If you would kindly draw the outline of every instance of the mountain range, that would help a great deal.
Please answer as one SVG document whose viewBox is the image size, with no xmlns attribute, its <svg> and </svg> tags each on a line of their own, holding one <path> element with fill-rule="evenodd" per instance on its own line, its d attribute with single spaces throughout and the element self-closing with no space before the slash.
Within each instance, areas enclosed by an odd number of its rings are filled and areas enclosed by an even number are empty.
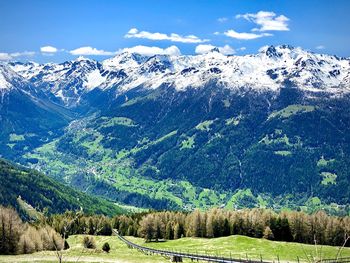
<svg viewBox="0 0 350 263">
<path fill-rule="evenodd" d="M 300 48 L 283 45 L 263 47 L 258 54 L 241 56 L 227 56 L 214 49 L 205 54 L 193 56 L 188 55 L 174 56 L 163 55 L 147 56 L 126 52 L 100 62 L 82 57 L 62 63 L 39 64 L 32 62 L 8 62 L 0 64 L 0 124 L 1 156 L 37 169 L 82 191 L 132 205 L 156 208 L 188 209 L 218 206 L 230 208 L 257 207 L 312 209 L 325 208 L 335 213 L 349 213 L 350 179 L 350 111 L 350 59 L 309 52 Z"/>
</svg>

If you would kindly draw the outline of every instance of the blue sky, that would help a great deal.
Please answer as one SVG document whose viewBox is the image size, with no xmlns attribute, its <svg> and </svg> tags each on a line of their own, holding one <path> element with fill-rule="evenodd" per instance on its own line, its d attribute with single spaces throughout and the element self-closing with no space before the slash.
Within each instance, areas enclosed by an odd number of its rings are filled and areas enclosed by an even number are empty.
<svg viewBox="0 0 350 263">
<path fill-rule="evenodd" d="M 344 0 L 287 0 L 252 1 L 248 0 L 185 1 L 177 0 L 117 1 L 65 0 L 55 1 L 33 0 L 0 0 L 0 60 L 31 60 L 39 62 L 59 62 L 73 59 L 80 55 L 102 60 L 126 49 L 143 53 L 188 54 L 204 53 L 214 46 L 220 47 L 220 51 L 227 54 L 239 54 L 256 53 L 261 46 L 268 45 L 289 44 L 295 46 L 299 46 L 312 51 L 350 57 L 350 1 Z"/>
</svg>

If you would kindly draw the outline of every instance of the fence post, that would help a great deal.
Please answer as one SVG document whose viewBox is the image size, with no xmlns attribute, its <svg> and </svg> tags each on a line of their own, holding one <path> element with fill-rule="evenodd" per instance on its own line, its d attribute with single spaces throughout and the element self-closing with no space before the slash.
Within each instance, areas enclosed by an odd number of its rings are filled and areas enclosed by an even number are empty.
<svg viewBox="0 0 350 263">
<path fill-rule="evenodd" d="M 261 263 L 263 262 L 261 253 L 260 255 L 260 259 Z"/>
<path fill-rule="evenodd" d="M 278 263 L 280 263 L 279 256 L 280 255 L 277 255 Z"/>
</svg>

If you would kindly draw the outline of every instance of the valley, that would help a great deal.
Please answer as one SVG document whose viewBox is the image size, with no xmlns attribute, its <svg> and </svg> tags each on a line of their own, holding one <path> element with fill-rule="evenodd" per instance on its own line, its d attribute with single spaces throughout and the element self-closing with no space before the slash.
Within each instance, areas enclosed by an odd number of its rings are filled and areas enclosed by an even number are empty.
<svg viewBox="0 0 350 263">
<path fill-rule="evenodd" d="M 350 263 L 350 55 L 350 0 L 245 1 L 239 0 L 204 1 L 192 0 L 163 1 L 57 0 L 0 0 L 0 262 L 112 263 L 167 262 L 282 263 Z"/>
<path fill-rule="evenodd" d="M 33 100 L 45 101 L 45 111 L 61 116 L 64 120 L 60 124 L 46 121 L 46 127 L 32 121 L 35 127 L 40 127 L 40 133 L 30 129 L 22 130 L 13 125 L 27 125 L 9 118 L 13 128 L 2 132 L 4 140 L 2 156 L 39 170 L 56 179 L 88 193 L 101 196 L 116 202 L 141 207 L 157 209 L 205 209 L 215 206 L 229 208 L 259 207 L 277 209 L 299 209 L 310 212 L 322 209 L 334 214 L 349 214 L 349 160 L 348 133 L 350 120 L 348 84 L 349 62 L 345 58 L 313 53 L 286 45 L 265 47 L 256 55 L 243 56 L 224 56 L 215 50 L 203 55 L 178 57 L 159 55 L 149 57 L 127 52 L 101 62 L 82 58 L 60 64 L 11 63 L 2 66 L 9 88 L 14 81 L 22 82 Z M 264 84 L 251 81 L 252 67 Z M 18 85 L 4 93 L 5 98 L 18 89 Z M 330 74 L 329 67 L 339 70 L 340 74 Z M 4 105 L 13 105 L 10 96 Z M 236 80 L 238 68 L 242 77 Z M 261 63 L 270 69 L 261 69 Z M 92 86 L 98 80 L 98 88 Z M 187 76 L 182 82 L 180 76 Z M 2 108 L 3 114 L 8 111 Z"/>
</svg>

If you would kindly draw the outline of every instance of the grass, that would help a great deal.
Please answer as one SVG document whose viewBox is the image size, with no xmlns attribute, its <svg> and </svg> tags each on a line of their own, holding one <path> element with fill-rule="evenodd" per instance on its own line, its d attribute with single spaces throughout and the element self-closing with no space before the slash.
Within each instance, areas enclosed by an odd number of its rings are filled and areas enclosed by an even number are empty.
<svg viewBox="0 0 350 263">
<path fill-rule="evenodd" d="M 214 120 L 208 120 L 204 121 L 200 123 L 195 127 L 197 130 L 206 131 L 208 131 L 206 132 L 210 131 L 210 126 L 213 124 Z"/>
<path fill-rule="evenodd" d="M 285 108 L 281 110 L 273 112 L 269 115 L 268 120 L 269 120 L 276 117 L 281 118 L 289 118 L 290 116 L 302 113 L 311 112 L 315 110 L 317 108 L 313 106 L 303 105 L 290 105 Z"/>
<path fill-rule="evenodd" d="M 190 149 L 195 147 L 195 135 L 194 135 L 190 137 L 188 137 L 185 141 L 184 139 L 181 143 L 181 148 L 180 146 L 181 151 L 183 149 Z"/>
<path fill-rule="evenodd" d="M 291 144 L 289 139 L 287 135 L 285 134 L 283 134 L 283 137 L 281 134 L 277 134 L 278 136 L 278 137 L 273 134 L 271 135 L 267 135 L 258 142 L 261 143 L 268 145 L 272 144 L 276 144 L 280 143 L 281 144 L 285 144 L 287 146 L 293 146 L 293 144 Z"/>
<path fill-rule="evenodd" d="M 25 211 L 28 216 L 32 219 L 37 219 L 41 217 L 43 215 L 39 212 L 29 204 L 26 202 L 19 196 L 17 199 L 17 202 L 20 208 Z"/>
<path fill-rule="evenodd" d="M 69 237 L 67 241 L 70 245 L 70 249 L 63 252 L 63 262 L 125 262 L 139 263 L 137 262 L 149 263 L 153 262 L 157 263 L 169 261 L 160 256 L 149 256 L 130 249 L 115 236 L 95 236 L 97 249 L 85 249 L 82 245 L 83 235 L 74 235 Z M 32 254 L 11 256 L 0 256 L 0 262 L 58 262 L 57 258 L 54 251 L 43 251 Z M 111 248 L 110 253 L 103 252 L 101 248 L 105 241 L 109 243 Z"/>
<path fill-rule="evenodd" d="M 300 260 L 305 262 L 312 259 L 316 260 L 321 258 L 317 255 L 315 245 L 310 245 L 295 243 L 279 242 L 236 235 L 232 236 L 212 239 L 198 238 L 184 238 L 176 240 L 156 243 L 145 243 L 141 239 L 129 237 L 128 239 L 136 243 L 150 247 L 160 249 L 180 250 L 184 252 L 189 252 L 203 254 L 207 253 L 213 255 L 219 254 L 221 256 L 230 257 L 230 253 L 235 258 L 247 259 L 245 258 L 260 260 L 260 255 L 264 260 L 271 261 L 277 261 L 279 256 L 279 261 L 288 261 L 288 262 Z M 339 248 L 330 246 L 317 246 L 318 255 L 320 254 L 323 259 L 336 257 Z M 342 257 L 350 256 L 350 248 L 342 249 Z"/>
<path fill-rule="evenodd" d="M 317 167 L 323 167 L 327 166 L 335 161 L 335 159 L 328 159 L 330 160 L 325 159 L 323 156 L 318 160 L 317 165 Z"/>
<path fill-rule="evenodd" d="M 226 125 L 232 125 L 237 126 L 242 118 L 242 115 L 238 115 L 240 116 L 230 118 L 225 120 Z"/>
<path fill-rule="evenodd" d="M 14 133 L 11 133 L 9 136 L 10 143 L 11 142 L 23 141 L 25 140 L 24 135 L 18 135 Z"/>
<path fill-rule="evenodd" d="M 100 118 L 103 120 L 104 120 L 102 127 L 113 127 L 117 125 L 119 125 L 131 127 L 136 127 L 137 125 L 132 119 L 124 117 L 115 117 L 111 118 L 105 117 Z"/>
<path fill-rule="evenodd" d="M 236 235 L 227 237 L 209 239 L 203 238 L 182 238 L 177 240 L 155 243 L 145 243 L 143 239 L 132 237 L 127 237 L 128 240 L 141 245 L 159 249 L 198 253 L 223 256 L 239 258 L 245 259 L 247 258 L 260 260 L 261 255 L 263 260 L 272 261 L 277 261 L 277 255 L 281 262 L 296 262 L 298 257 L 301 262 L 305 262 L 320 259 L 316 255 L 316 250 L 315 246 L 296 243 L 279 242 L 241 236 Z M 68 238 L 70 249 L 63 252 L 63 262 L 128 262 L 132 263 L 141 262 L 168 262 L 169 260 L 157 255 L 145 255 L 135 250 L 130 249 L 115 236 L 95 236 L 97 249 L 84 249 L 82 245 L 83 235 L 73 235 Z M 44 251 L 28 255 L 6 256 L 0 256 L 0 262 L 57 262 L 54 251 Z M 317 246 L 318 253 L 323 259 L 336 257 L 338 251 L 338 247 L 324 246 Z M 111 249 L 109 254 L 102 251 L 102 246 L 105 242 L 109 242 Z M 343 248 L 341 257 L 350 257 L 350 248 Z M 183 262 L 192 262 L 188 259 Z"/>
<path fill-rule="evenodd" d="M 337 175 L 333 173 L 327 172 L 322 172 L 321 174 L 323 178 L 322 182 L 320 183 L 324 185 L 332 184 L 336 184 L 336 181 Z"/>
</svg>

